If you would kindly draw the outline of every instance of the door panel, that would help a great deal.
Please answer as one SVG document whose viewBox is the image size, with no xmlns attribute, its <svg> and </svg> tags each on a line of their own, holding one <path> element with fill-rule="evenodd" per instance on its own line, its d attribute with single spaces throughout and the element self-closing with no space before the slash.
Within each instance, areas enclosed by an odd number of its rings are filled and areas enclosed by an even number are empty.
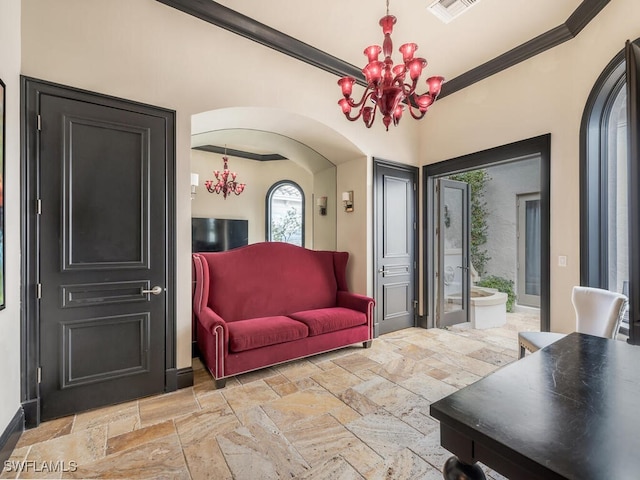
<svg viewBox="0 0 640 480">
<path fill-rule="evenodd" d="M 469 216 L 469 187 L 467 183 L 439 178 L 436 189 L 438 198 L 437 204 L 439 213 L 438 230 L 438 269 L 439 273 L 438 292 L 438 307 L 437 324 L 439 328 L 469 321 L 469 303 L 470 289 L 469 266 L 469 237 L 470 233 Z"/>
<path fill-rule="evenodd" d="M 541 247 L 540 232 L 541 217 L 540 210 L 540 195 L 536 194 L 518 195 L 517 205 L 518 211 L 518 269 L 517 296 L 519 305 L 535 307 L 540 307 L 541 278 L 540 259 L 540 251 Z"/>
<path fill-rule="evenodd" d="M 148 212 L 149 184 L 141 180 L 149 177 L 149 129 L 64 115 L 64 137 L 63 156 L 63 214 L 67 221 L 63 232 L 65 269 L 76 269 L 148 267 Z M 102 208 L 106 200 L 110 208 Z M 100 218 L 97 222 L 94 214 Z"/>
<path fill-rule="evenodd" d="M 40 195 L 41 201 L 39 282 L 41 286 L 40 312 L 41 416 L 46 419 L 164 391 L 165 357 L 167 222 L 166 195 L 166 140 L 164 120 L 154 116 L 52 95 L 42 95 L 40 101 L 41 128 L 40 137 Z M 153 294 L 149 293 L 153 286 L 161 287 Z"/>
<path fill-rule="evenodd" d="M 416 194 L 414 188 L 416 181 L 416 171 L 376 163 L 376 290 L 376 332 L 380 334 L 415 326 L 415 265 L 416 259 L 415 248 Z"/>
</svg>

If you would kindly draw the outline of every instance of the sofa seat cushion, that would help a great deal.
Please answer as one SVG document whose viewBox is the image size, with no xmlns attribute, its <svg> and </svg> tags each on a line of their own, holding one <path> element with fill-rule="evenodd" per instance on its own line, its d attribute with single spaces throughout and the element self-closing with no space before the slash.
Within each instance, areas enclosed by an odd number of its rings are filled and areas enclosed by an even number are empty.
<svg viewBox="0 0 640 480">
<path fill-rule="evenodd" d="M 227 323 L 229 334 L 229 348 L 231 352 L 240 352 L 271 345 L 289 342 L 307 337 L 309 333 L 309 329 L 305 324 L 285 316 L 271 316 L 231 322 Z"/>
<path fill-rule="evenodd" d="M 293 319 L 303 323 L 309 328 L 309 336 L 314 336 L 358 326 L 367 323 L 367 317 L 365 313 L 350 309 L 341 307 L 333 307 L 297 312 L 288 316 Z"/>
</svg>

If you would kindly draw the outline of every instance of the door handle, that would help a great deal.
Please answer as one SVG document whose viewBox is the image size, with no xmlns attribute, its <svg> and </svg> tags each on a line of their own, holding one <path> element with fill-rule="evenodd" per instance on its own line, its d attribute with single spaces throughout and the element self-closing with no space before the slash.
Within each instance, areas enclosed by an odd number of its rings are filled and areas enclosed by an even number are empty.
<svg viewBox="0 0 640 480">
<path fill-rule="evenodd" d="M 141 293 L 144 294 L 148 294 L 159 295 L 163 291 L 162 287 L 158 286 L 155 286 L 150 289 L 142 289 Z"/>
<path fill-rule="evenodd" d="M 409 267 L 405 265 L 400 265 L 398 266 L 393 266 L 389 267 L 396 270 L 388 270 L 384 268 L 379 268 L 378 273 L 385 275 L 409 273 Z"/>
</svg>

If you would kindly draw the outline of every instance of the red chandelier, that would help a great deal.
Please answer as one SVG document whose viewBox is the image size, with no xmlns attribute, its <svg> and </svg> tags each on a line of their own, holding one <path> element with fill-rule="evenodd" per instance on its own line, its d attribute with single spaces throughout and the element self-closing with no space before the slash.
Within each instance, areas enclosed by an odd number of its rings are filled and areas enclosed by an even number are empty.
<svg viewBox="0 0 640 480">
<path fill-rule="evenodd" d="M 403 57 L 403 63 L 394 66 L 391 57 L 393 47 L 391 36 L 397 18 L 389 13 L 389 1 L 387 0 L 387 15 L 381 18 L 379 23 L 382 28 L 384 36 L 383 46 L 373 45 L 366 48 L 364 52 L 368 59 L 368 63 L 362 70 L 368 85 L 360 101 L 356 102 L 351 98 L 353 84 L 356 82 L 355 78 L 348 76 L 342 78 L 338 81 L 344 97 L 338 101 L 347 120 L 354 121 L 361 117 L 368 129 L 372 126 L 378 108 L 383 116 L 383 121 L 387 131 L 392 121 L 394 126 L 398 125 L 404 110 L 403 102 L 407 104 L 411 116 L 415 119 L 423 118 L 429 107 L 439 95 L 444 78 L 440 76 L 433 76 L 426 80 L 429 89 L 428 93 L 420 94 L 415 93 L 418 80 L 428 62 L 423 58 L 415 58 L 414 54 L 418 47 L 416 43 L 405 43 L 399 49 Z M 356 116 L 350 116 L 351 109 L 359 107 Z M 411 84 L 405 83 L 407 72 L 411 80 Z M 379 56 L 382 51 L 385 60 L 379 62 Z M 365 105 L 368 99 L 374 106 Z"/>
<path fill-rule="evenodd" d="M 224 200 L 232 193 L 239 196 L 243 191 L 246 185 L 243 183 L 236 183 L 237 172 L 230 172 L 228 165 L 228 158 L 226 155 L 226 147 L 225 149 L 225 154 L 222 158 L 224 163 L 223 171 L 215 170 L 213 171 L 215 177 L 216 183 L 212 180 L 205 180 L 205 186 L 210 193 L 223 194 Z"/>
</svg>

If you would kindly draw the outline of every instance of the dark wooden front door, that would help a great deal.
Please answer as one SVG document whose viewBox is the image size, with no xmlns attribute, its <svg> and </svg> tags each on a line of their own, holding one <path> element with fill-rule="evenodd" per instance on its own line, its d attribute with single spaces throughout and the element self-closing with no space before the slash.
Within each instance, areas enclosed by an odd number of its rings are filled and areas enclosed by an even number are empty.
<svg viewBox="0 0 640 480">
<path fill-rule="evenodd" d="M 417 215 L 416 198 L 417 171 L 414 167 L 379 162 L 375 163 L 375 250 L 376 334 L 382 334 L 405 328 L 415 326 L 416 306 L 416 227 Z"/>
<path fill-rule="evenodd" d="M 166 117 L 153 115 L 135 108 L 123 108 L 122 101 L 113 102 L 108 97 L 68 94 L 42 91 L 39 96 L 38 190 L 39 244 L 37 297 L 39 295 L 40 405 L 43 420 L 164 391 L 168 305 L 168 213 L 167 190 L 168 134 Z"/>
</svg>

